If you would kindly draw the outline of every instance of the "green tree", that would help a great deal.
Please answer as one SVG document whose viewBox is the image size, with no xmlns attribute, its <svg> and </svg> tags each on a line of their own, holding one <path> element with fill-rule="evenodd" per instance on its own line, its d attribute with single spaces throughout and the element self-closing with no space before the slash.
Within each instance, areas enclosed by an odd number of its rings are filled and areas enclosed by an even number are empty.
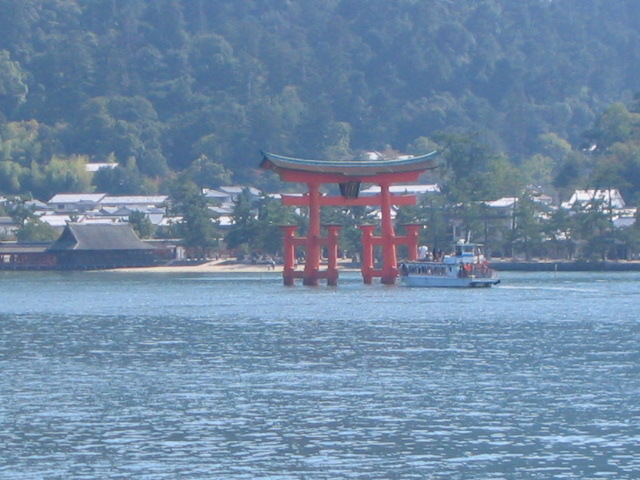
<svg viewBox="0 0 640 480">
<path fill-rule="evenodd" d="M 440 174 L 443 180 L 443 192 L 451 202 L 464 202 L 484 200 L 491 197 L 496 198 L 501 195 L 497 192 L 493 192 L 486 182 L 490 163 L 498 161 L 499 155 L 476 134 L 460 135 L 441 134 L 436 137 L 436 141 L 443 146 L 442 156 L 444 163 L 440 168 Z"/>
<path fill-rule="evenodd" d="M 216 188 L 222 185 L 227 185 L 231 183 L 232 177 L 232 172 L 219 163 L 213 161 L 204 155 L 201 155 L 198 159 L 193 162 L 186 171 L 186 178 L 202 188 Z"/>
<path fill-rule="evenodd" d="M 19 104 L 25 102 L 28 91 L 27 78 L 27 74 L 18 62 L 11 60 L 9 52 L 5 50 L 0 50 L 0 115 L 4 112 L 10 111 Z"/>
<path fill-rule="evenodd" d="M 124 195 L 147 194 L 153 193 L 148 183 L 137 167 L 137 163 L 132 156 L 122 165 L 118 165 L 114 167 L 104 167 L 99 169 L 93 176 L 92 183 L 97 191 L 111 194 L 112 195 Z"/>
<path fill-rule="evenodd" d="M 91 184 L 91 175 L 86 169 L 86 157 L 79 156 L 63 157 L 54 156 L 45 166 L 33 166 L 31 170 L 31 177 L 30 188 L 36 198 L 40 198 L 47 199 L 57 193 L 76 193 L 89 192 Z"/>
<path fill-rule="evenodd" d="M 543 239 L 543 227 L 540 220 L 541 205 L 534 200 L 530 192 L 525 190 L 518 198 L 514 214 L 514 225 L 510 239 L 514 252 L 523 252 L 526 260 L 529 261 L 533 258 L 534 252 L 540 252 Z"/>
<path fill-rule="evenodd" d="M 571 231 L 572 237 L 582 247 L 580 253 L 582 258 L 590 260 L 602 260 L 606 259 L 608 251 L 611 246 L 611 234 L 613 227 L 611 220 L 611 213 L 608 209 L 607 205 L 600 199 L 595 198 L 583 207 L 578 205 L 574 207 L 574 213 L 572 217 L 572 227 Z"/>
<path fill-rule="evenodd" d="M 36 218 L 31 218 L 24 223 L 16 232 L 16 237 L 19 242 L 51 242 L 57 238 L 58 234 L 52 226 Z"/>
<path fill-rule="evenodd" d="M 162 125 L 151 102 L 142 97 L 113 96 L 93 98 L 85 104 L 78 114 L 81 127 L 77 130 L 76 147 L 86 153 L 104 159 L 113 153 L 118 162 L 124 163 L 130 158 L 134 158 L 141 173 L 153 177 L 167 174 L 168 170 L 167 162 L 162 149 Z"/>
<path fill-rule="evenodd" d="M 225 236 L 225 241 L 229 249 L 237 249 L 243 246 L 247 248 L 250 254 L 258 247 L 257 242 L 260 225 L 257 218 L 257 207 L 248 189 L 244 189 L 241 193 L 235 200 L 232 215 L 232 224 L 229 230 Z"/>
<path fill-rule="evenodd" d="M 39 219 L 34 215 L 35 207 L 31 206 L 27 206 L 24 199 L 14 198 L 12 202 L 12 206 L 9 213 L 14 223 L 20 227 L 24 226 L 30 221 L 34 221 Z"/>
<path fill-rule="evenodd" d="M 152 238 L 155 232 L 155 227 L 147 215 L 143 212 L 138 211 L 134 211 L 129 214 L 128 221 L 140 239 L 141 238 Z"/>
<path fill-rule="evenodd" d="M 11 161 L 0 161 L 0 192 L 11 194 L 19 194 L 23 193 L 22 182 L 29 170 L 23 167 L 18 163 Z"/>
<path fill-rule="evenodd" d="M 334 224 L 341 225 L 339 243 L 339 250 L 346 252 L 349 257 L 354 258 L 362 252 L 361 230 L 357 226 L 362 225 L 377 223 L 375 215 L 370 208 L 354 206 L 348 207 L 340 207 L 326 208 L 322 209 L 322 224 Z"/>
<path fill-rule="evenodd" d="M 588 139 L 597 144 L 598 148 L 604 149 L 618 142 L 624 142 L 630 139 L 635 130 L 640 126 L 640 114 L 629 112 L 625 105 L 621 103 L 614 103 L 606 109 L 604 113 L 598 118 L 593 129 L 584 134 Z"/>
<path fill-rule="evenodd" d="M 178 181 L 174 187 L 171 194 L 172 211 L 182 216 L 182 220 L 178 224 L 178 233 L 182 239 L 185 246 L 194 250 L 199 257 L 205 257 L 208 250 L 216 246 L 219 237 L 218 228 L 209 209 L 205 198 L 201 191 L 194 183 L 187 181 Z"/>
<path fill-rule="evenodd" d="M 282 252 L 282 246 L 283 238 L 281 226 L 286 225 L 295 224 L 298 220 L 291 207 L 283 206 L 280 201 L 264 194 L 258 199 L 257 210 L 257 237 L 253 243 L 255 248 L 261 250 L 264 254 L 274 255 Z"/>
</svg>

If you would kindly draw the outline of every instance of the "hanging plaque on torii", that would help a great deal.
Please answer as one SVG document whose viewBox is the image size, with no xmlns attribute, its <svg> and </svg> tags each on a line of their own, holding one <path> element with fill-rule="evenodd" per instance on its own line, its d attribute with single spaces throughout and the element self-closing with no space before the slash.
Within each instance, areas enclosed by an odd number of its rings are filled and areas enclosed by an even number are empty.
<svg viewBox="0 0 640 480">
<path fill-rule="evenodd" d="M 362 264 L 361 269 L 364 283 L 370 284 L 374 278 L 380 278 L 382 284 L 394 284 L 398 274 L 396 250 L 398 245 L 406 245 L 408 249 L 408 260 L 417 259 L 419 225 L 406 225 L 407 234 L 401 237 L 395 234 L 392 217 L 391 206 L 415 205 L 418 197 L 408 194 L 392 194 L 389 189 L 392 184 L 417 181 L 420 174 L 432 167 L 432 162 L 437 151 L 425 155 L 399 159 L 359 161 L 329 161 L 298 159 L 262 152 L 263 158 L 259 167 L 275 171 L 283 182 L 306 183 L 309 191 L 302 196 L 282 196 L 282 204 L 288 206 L 307 207 L 309 211 L 309 228 L 306 236 L 296 236 L 296 226 L 283 226 L 284 240 L 284 260 L 283 279 L 285 285 L 293 285 L 295 278 L 301 278 L 304 285 L 317 286 L 320 279 L 326 279 L 328 285 L 337 285 L 338 277 L 337 261 L 338 253 L 339 225 L 325 225 L 327 233 L 323 238 L 320 211 L 322 207 L 335 206 L 379 206 L 381 211 L 380 236 L 374 235 L 377 225 L 362 225 Z M 380 195 L 359 197 L 360 186 L 365 183 L 376 184 L 380 186 Z M 321 194 L 320 187 L 324 184 L 338 184 L 340 189 L 340 196 L 328 196 Z M 304 269 L 300 271 L 295 270 L 296 248 L 305 248 L 305 260 Z M 375 268 L 373 251 L 376 246 L 382 247 L 382 268 Z M 328 250 L 326 270 L 320 270 L 320 261 L 323 247 Z"/>
</svg>

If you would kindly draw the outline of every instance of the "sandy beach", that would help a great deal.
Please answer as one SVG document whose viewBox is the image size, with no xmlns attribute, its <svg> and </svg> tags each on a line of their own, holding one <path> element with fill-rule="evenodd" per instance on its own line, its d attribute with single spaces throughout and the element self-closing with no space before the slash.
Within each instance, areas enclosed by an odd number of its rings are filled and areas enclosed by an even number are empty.
<svg viewBox="0 0 640 480">
<path fill-rule="evenodd" d="M 276 265 L 273 270 L 268 264 L 253 264 L 238 262 L 232 259 L 226 259 L 222 260 L 215 260 L 199 264 L 189 265 L 166 265 L 149 267 L 129 268 L 125 268 L 117 269 L 117 271 L 128 272 L 134 272 L 180 273 L 260 273 L 273 272 L 280 273 L 284 270 L 282 265 Z M 348 265 L 338 265 L 339 271 L 359 271 L 359 268 L 354 268 Z M 297 268 L 302 270 L 302 266 Z"/>
</svg>

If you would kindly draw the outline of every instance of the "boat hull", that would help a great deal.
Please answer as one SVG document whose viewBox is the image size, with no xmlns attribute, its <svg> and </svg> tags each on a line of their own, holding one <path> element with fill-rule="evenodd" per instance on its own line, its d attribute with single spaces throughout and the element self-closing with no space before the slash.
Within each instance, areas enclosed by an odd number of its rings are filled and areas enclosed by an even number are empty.
<svg viewBox="0 0 640 480">
<path fill-rule="evenodd" d="M 500 280 L 495 278 L 476 278 L 470 277 L 464 278 L 440 276 L 422 276 L 416 275 L 414 276 L 404 276 L 400 278 L 403 285 L 410 287 L 435 288 L 441 287 L 444 288 L 487 288 L 500 283 Z"/>
</svg>

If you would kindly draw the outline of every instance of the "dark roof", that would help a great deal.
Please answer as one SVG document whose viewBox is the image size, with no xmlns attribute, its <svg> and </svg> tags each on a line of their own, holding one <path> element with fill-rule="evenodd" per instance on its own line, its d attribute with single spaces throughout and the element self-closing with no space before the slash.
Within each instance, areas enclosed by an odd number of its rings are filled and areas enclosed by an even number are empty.
<svg viewBox="0 0 640 480">
<path fill-rule="evenodd" d="M 262 151 L 263 159 L 259 167 L 264 169 L 285 170 L 291 170 L 316 173 L 337 174 L 348 176 L 377 175 L 387 173 L 412 172 L 431 168 L 433 159 L 438 154 L 437 150 L 424 155 L 401 159 L 337 161 L 315 160 L 286 157 Z"/>
<path fill-rule="evenodd" d="M 47 250 L 52 251 L 77 250 L 93 251 L 100 250 L 147 250 L 155 248 L 145 243 L 138 238 L 131 225 L 125 223 L 113 224 L 82 224 L 68 223 L 62 234 Z"/>
</svg>

